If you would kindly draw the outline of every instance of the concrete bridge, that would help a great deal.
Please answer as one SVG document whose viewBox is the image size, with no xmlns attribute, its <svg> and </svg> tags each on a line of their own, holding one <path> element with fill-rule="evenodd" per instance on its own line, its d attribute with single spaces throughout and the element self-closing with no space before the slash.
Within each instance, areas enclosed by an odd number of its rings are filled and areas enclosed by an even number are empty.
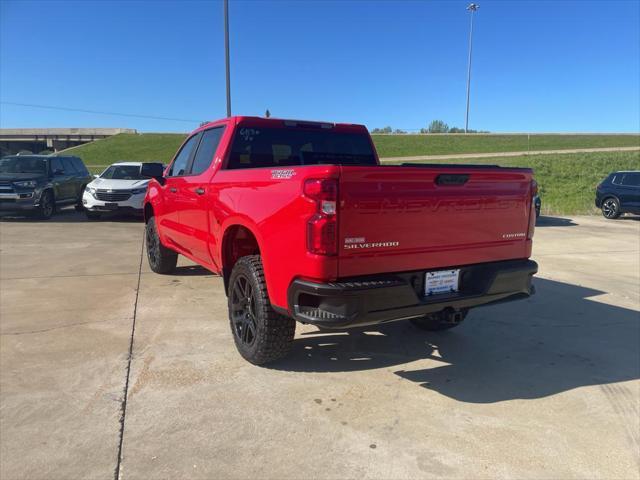
<svg viewBox="0 0 640 480">
<path fill-rule="evenodd" d="M 110 128 L 44 128 L 8 129 L 2 128 L 0 132 L 0 156 L 22 152 L 29 153 L 54 152 L 121 133 L 137 133 L 136 129 Z"/>
</svg>

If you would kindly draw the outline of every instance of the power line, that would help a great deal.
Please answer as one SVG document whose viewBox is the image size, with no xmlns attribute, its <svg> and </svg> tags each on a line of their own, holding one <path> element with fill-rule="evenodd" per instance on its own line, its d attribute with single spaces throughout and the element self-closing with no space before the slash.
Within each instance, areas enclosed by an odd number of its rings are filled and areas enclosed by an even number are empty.
<svg viewBox="0 0 640 480">
<path fill-rule="evenodd" d="M 0 104 L 23 107 L 34 108 L 57 110 L 65 111 L 86 113 L 115 116 L 139 118 L 168 121 L 184 122 L 189 123 L 201 123 L 202 120 L 187 119 L 166 117 L 116 112 L 110 112 L 94 110 L 72 108 L 66 107 L 47 105 L 32 104 L 1 101 Z"/>
</svg>

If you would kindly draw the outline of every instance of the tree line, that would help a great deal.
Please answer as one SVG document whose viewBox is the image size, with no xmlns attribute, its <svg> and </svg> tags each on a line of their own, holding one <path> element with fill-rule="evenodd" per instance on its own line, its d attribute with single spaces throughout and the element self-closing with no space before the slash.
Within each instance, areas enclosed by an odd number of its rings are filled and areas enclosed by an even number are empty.
<svg viewBox="0 0 640 480">
<path fill-rule="evenodd" d="M 427 128 L 421 128 L 419 133 L 423 134 L 432 133 L 465 133 L 464 128 L 450 127 L 448 124 L 441 120 L 432 120 Z M 382 128 L 375 128 L 370 132 L 373 134 L 406 134 L 407 131 L 400 129 L 394 129 L 389 126 Z M 469 129 L 466 133 L 490 133 L 485 131 Z"/>
</svg>

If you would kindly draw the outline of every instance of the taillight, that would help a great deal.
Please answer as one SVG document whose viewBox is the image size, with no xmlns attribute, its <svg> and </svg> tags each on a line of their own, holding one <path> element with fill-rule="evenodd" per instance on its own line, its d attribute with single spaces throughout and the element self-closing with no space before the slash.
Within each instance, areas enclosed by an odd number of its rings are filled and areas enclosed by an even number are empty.
<svg viewBox="0 0 640 480">
<path fill-rule="evenodd" d="M 317 205 L 316 212 L 309 220 L 307 224 L 307 245 L 308 251 L 315 254 L 328 256 L 337 254 L 337 201 L 338 185 L 336 179 L 309 179 L 304 182 L 304 195 L 315 201 Z"/>
<path fill-rule="evenodd" d="M 531 204 L 529 222 L 528 230 L 527 239 L 532 240 L 535 230 L 536 218 L 536 213 L 534 197 L 538 194 L 538 185 L 536 181 L 532 179 L 531 182 Z"/>
</svg>

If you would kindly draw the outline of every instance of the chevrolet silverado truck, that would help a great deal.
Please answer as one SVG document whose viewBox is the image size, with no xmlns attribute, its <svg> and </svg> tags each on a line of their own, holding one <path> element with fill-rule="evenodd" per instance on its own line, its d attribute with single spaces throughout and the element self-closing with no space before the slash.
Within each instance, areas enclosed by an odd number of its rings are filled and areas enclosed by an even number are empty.
<svg viewBox="0 0 640 480">
<path fill-rule="evenodd" d="M 286 356 L 293 342 L 296 321 L 326 329 L 339 329 L 407 319 L 422 330 L 444 330 L 460 324 L 472 307 L 525 298 L 533 293 L 532 280 L 538 265 L 530 259 L 536 214 L 533 199 L 538 190 L 530 169 L 477 165 L 381 165 L 367 129 L 361 125 L 245 117 L 236 116 L 206 124 L 189 135 L 166 170 L 159 164 L 143 164 L 142 175 L 152 177 L 144 202 L 146 251 L 152 271 L 163 274 L 172 273 L 180 254 L 223 277 L 232 334 L 239 353 L 252 364 L 264 364 Z"/>
</svg>

